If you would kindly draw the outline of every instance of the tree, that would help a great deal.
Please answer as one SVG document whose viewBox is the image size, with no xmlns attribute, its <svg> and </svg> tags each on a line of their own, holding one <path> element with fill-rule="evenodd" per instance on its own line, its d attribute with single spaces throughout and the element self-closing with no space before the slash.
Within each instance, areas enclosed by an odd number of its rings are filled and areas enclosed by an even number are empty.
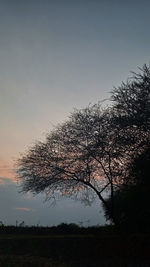
<svg viewBox="0 0 150 267">
<path fill-rule="evenodd" d="M 129 156 L 126 162 L 127 178 L 128 182 L 129 182 L 130 177 L 133 181 L 133 165 L 139 160 L 138 166 L 140 166 L 140 162 L 143 156 L 147 155 L 146 152 L 150 146 L 150 67 L 145 65 L 140 69 L 140 73 L 134 73 L 133 77 L 125 83 L 123 83 L 119 88 L 115 88 L 112 93 L 113 109 L 113 113 L 114 127 L 120 128 L 119 133 L 119 137 L 116 141 L 117 145 L 121 147 L 124 145 L 126 148 L 126 152 Z M 138 172 L 136 168 L 136 179 Z M 123 179 L 124 183 L 127 182 L 125 179 Z M 144 181 L 144 177 L 140 178 Z"/>
<path fill-rule="evenodd" d="M 113 90 L 111 99 L 113 104 L 108 108 L 103 109 L 100 103 L 88 107 L 84 109 L 74 111 L 66 122 L 59 125 L 51 132 L 47 136 L 45 142 L 38 142 L 32 147 L 18 161 L 18 176 L 21 180 L 22 192 L 30 191 L 34 193 L 45 192 L 48 200 L 61 194 L 67 196 L 84 197 L 84 201 L 89 203 L 92 202 L 94 197 L 98 196 L 113 223 L 118 224 L 119 223 L 115 206 L 117 205 L 116 199 L 119 199 L 125 187 L 135 182 L 131 174 L 130 167 L 133 159 L 138 155 L 142 155 L 150 143 L 150 69 L 145 64 L 140 73 L 134 74 L 133 78 L 124 83 L 119 87 Z M 109 200 L 105 198 L 104 193 L 107 190 L 110 194 Z"/>
<path fill-rule="evenodd" d="M 119 121 L 121 119 L 124 123 L 125 126 L 134 125 L 139 128 L 146 131 L 150 128 L 150 66 L 149 68 L 146 64 L 141 68 L 139 68 L 140 72 L 136 73 L 132 72 L 133 76 L 129 79 L 128 79 L 126 83 L 123 82 L 118 88 L 114 88 L 112 92 L 111 100 L 113 101 L 113 109 L 115 112 L 116 117 L 117 117 Z"/>
<path fill-rule="evenodd" d="M 115 191 L 114 198 L 114 204 L 115 208 L 114 213 L 118 220 L 118 224 L 128 227 L 135 225 L 141 227 L 144 225 L 149 227 L 150 219 L 149 197 L 150 189 L 150 181 L 149 177 L 150 171 L 150 123 L 150 68 L 145 65 L 140 69 L 140 73 L 134 73 L 134 75 L 127 83 L 123 83 L 119 88 L 115 88 L 112 93 L 113 107 L 113 117 L 112 124 L 119 129 L 119 136 L 116 141 L 116 145 L 121 147 L 124 146 L 125 155 L 124 169 L 124 173 L 122 181 L 122 186 Z M 111 205 L 111 196 L 107 200 L 107 205 L 104 206 L 106 217 L 111 220 L 111 215 L 107 206 Z"/>
<path fill-rule="evenodd" d="M 145 65 L 141 68 L 139 73 L 134 73 L 132 78 L 128 79 L 126 83 L 122 83 L 120 87 L 113 89 L 111 99 L 113 102 L 113 111 L 114 115 L 113 117 L 114 123 L 114 127 L 119 127 L 123 138 L 120 139 L 121 147 L 124 143 L 130 146 L 130 150 L 134 150 L 143 146 L 149 142 L 150 130 L 150 67 Z"/>
<path fill-rule="evenodd" d="M 18 175 L 21 181 L 22 191 L 25 192 L 29 191 L 36 193 L 45 192 L 48 200 L 59 194 L 67 196 L 75 196 L 77 197 L 84 196 L 84 201 L 91 202 L 96 194 L 105 206 L 107 204 L 102 193 L 106 190 L 109 189 L 111 193 L 112 204 L 113 198 L 114 188 L 118 182 L 120 175 L 118 165 L 119 150 L 118 152 L 115 146 L 116 129 L 111 130 L 110 125 L 111 117 L 111 113 L 109 109 L 103 110 L 100 103 L 81 110 L 75 110 L 71 115 L 68 121 L 58 126 L 51 132 L 47 136 L 45 142 L 37 142 L 34 146 L 29 149 L 27 153 L 20 158 L 18 162 Z M 115 224 L 115 219 L 113 213 L 113 204 L 109 207 L 108 207 Z M 91 194 L 92 191 L 95 194 Z"/>
<path fill-rule="evenodd" d="M 132 185 L 136 185 L 138 187 L 144 187 L 145 189 L 150 191 L 150 148 L 149 144 L 148 144 L 144 151 L 140 154 L 135 155 L 135 156 L 132 160 L 129 166 L 129 174 L 130 178 L 128 183 Z"/>
<path fill-rule="evenodd" d="M 131 162 L 129 168 L 129 178 L 128 183 L 123 183 L 121 187 L 115 191 L 114 196 L 114 213 L 117 220 L 117 224 L 123 229 L 134 230 L 142 231 L 149 230 L 150 222 L 150 208 L 149 204 L 150 186 L 150 147 L 148 147 L 141 155 L 137 155 Z M 106 207 L 110 205 L 111 205 L 111 199 L 112 198 L 108 197 L 107 202 L 107 206 L 105 205 L 104 209 L 105 211 L 105 215 L 108 220 L 112 220 L 111 215 L 108 208 Z"/>
</svg>

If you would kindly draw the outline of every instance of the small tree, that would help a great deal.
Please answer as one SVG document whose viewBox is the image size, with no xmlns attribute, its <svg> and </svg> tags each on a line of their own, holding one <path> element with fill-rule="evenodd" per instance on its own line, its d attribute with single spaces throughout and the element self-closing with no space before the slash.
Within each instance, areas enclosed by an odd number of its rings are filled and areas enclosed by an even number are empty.
<svg viewBox="0 0 150 267">
<path fill-rule="evenodd" d="M 111 192 L 111 198 L 113 203 L 114 186 L 118 183 L 118 179 L 120 176 L 118 165 L 119 152 L 115 146 L 115 142 L 116 130 L 110 128 L 111 114 L 110 109 L 102 110 L 101 105 L 97 104 L 81 110 L 75 110 L 71 115 L 68 121 L 60 125 L 50 133 L 48 134 L 45 142 L 37 142 L 33 147 L 29 149 L 27 153 L 18 160 L 18 175 L 22 183 L 22 191 L 25 192 L 29 191 L 36 193 L 45 192 L 48 199 L 55 197 L 59 194 L 67 196 L 84 196 L 84 201 L 90 203 L 93 199 L 94 195 L 98 197 L 103 204 L 107 206 L 103 193 L 108 188 Z M 115 224 L 115 219 L 113 213 L 113 204 L 108 207 Z"/>
</svg>

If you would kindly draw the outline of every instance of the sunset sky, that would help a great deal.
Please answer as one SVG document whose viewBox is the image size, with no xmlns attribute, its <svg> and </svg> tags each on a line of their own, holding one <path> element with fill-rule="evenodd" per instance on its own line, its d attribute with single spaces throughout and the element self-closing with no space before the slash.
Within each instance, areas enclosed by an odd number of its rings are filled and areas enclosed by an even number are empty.
<svg viewBox="0 0 150 267">
<path fill-rule="evenodd" d="M 59 201 L 57 205 L 53 207 L 43 201 L 45 196 L 41 195 L 34 198 L 30 195 L 22 195 L 18 193 L 18 185 L 14 182 L 15 178 L 14 162 L 23 152 L 37 140 L 44 140 L 45 133 L 51 131 L 56 124 L 65 121 L 74 108 L 81 108 L 110 96 L 110 91 L 131 76 L 130 71 L 137 71 L 145 63 L 150 64 L 150 0 L 141 1 L 135 0 L 131 1 L 113 0 L 12 0 L 0 0 L 0 127 L 0 220 L 8 224 L 15 224 L 16 220 L 20 221 L 24 220 L 28 224 L 57 224 L 61 222 L 78 222 L 83 221 L 92 224 L 101 224 L 105 223 L 102 211 L 97 202 L 91 207 L 86 207 L 82 204 L 68 200 Z"/>
</svg>

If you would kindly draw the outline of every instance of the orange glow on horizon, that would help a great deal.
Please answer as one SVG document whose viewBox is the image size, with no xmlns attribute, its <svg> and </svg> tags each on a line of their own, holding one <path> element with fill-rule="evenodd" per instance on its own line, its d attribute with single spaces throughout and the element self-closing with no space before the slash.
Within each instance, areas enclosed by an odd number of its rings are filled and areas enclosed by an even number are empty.
<svg viewBox="0 0 150 267">
<path fill-rule="evenodd" d="M 17 210 L 28 211 L 32 211 L 32 209 L 31 208 L 21 207 L 14 207 L 13 209 Z"/>
<path fill-rule="evenodd" d="M 9 179 L 13 181 L 14 182 L 16 182 L 16 178 L 15 171 L 13 167 L 13 164 L 10 163 L 5 161 L 0 161 L 0 177 L 3 178 Z"/>
</svg>

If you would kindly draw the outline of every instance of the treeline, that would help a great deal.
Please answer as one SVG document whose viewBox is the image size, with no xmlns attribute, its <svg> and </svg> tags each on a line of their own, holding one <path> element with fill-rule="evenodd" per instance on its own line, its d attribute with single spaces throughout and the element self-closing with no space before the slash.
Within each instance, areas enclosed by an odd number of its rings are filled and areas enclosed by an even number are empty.
<svg viewBox="0 0 150 267">
<path fill-rule="evenodd" d="M 54 226 L 48 227 L 50 226 L 12 226 L 14 225 L 6 226 L 4 225 L 0 226 L 0 234 L 17 234 L 38 235 L 71 235 L 82 234 L 89 235 L 105 233 L 114 233 L 115 231 L 117 232 L 114 226 L 110 225 L 102 226 L 90 226 L 86 227 L 80 226 L 74 223 L 68 223 L 70 224 L 62 223 L 60 225 Z"/>
</svg>

